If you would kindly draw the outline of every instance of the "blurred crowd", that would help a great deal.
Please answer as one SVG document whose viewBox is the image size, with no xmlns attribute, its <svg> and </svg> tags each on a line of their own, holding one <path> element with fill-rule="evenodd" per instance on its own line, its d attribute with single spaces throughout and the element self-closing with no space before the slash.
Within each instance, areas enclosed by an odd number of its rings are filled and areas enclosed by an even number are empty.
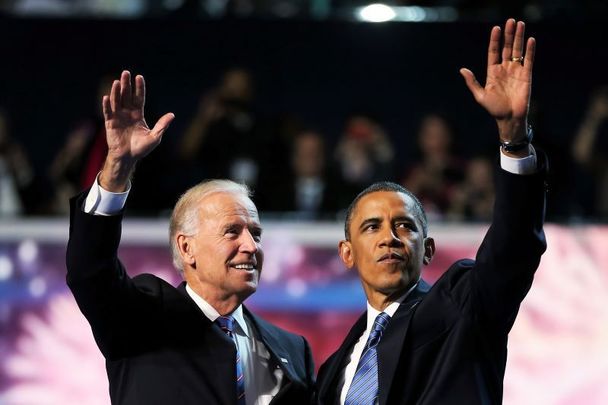
<svg viewBox="0 0 608 405">
<path fill-rule="evenodd" d="M 430 218 L 435 221 L 489 221 L 493 207 L 494 193 L 492 179 L 498 147 L 485 155 L 466 156 L 455 146 L 456 130 L 447 114 L 430 111 L 421 118 L 415 134 L 417 150 L 408 161 L 399 161 L 394 139 L 374 116 L 366 112 L 356 112 L 344 118 L 342 133 L 332 137 L 292 117 L 270 118 L 256 110 L 254 81 L 249 71 L 238 67 L 226 71 L 215 86 L 202 92 L 198 107 L 181 134 L 174 134 L 175 142 L 162 142 L 160 148 L 142 162 L 135 174 L 127 209 L 133 214 L 149 216 L 166 215 L 185 188 L 207 178 L 228 178 L 248 184 L 255 192 L 255 203 L 267 217 L 311 220 L 332 220 L 340 217 L 353 197 L 366 186 L 378 180 L 391 180 L 401 183 L 421 199 Z M 100 169 L 107 150 L 101 111 L 74 124 L 46 171 L 36 172 L 26 150 L 11 133 L 10 116 L 0 108 L 0 218 L 38 215 L 65 215 L 68 211 L 68 198 L 91 185 Z M 589 98 L 587 109 L 570 144 L 557 147 L 548 142 L 549 138 L 538 128 L 536 145 L 549 153 L 552 165 L 549 183 L 548 219 L 555 221 L 589 220 L 606 222 L 608 214 L 608 88 L 598 88 Z M 111 80 L 102 78 L 99 87 L 100 95 L 108 92 Z"/>
</svg>

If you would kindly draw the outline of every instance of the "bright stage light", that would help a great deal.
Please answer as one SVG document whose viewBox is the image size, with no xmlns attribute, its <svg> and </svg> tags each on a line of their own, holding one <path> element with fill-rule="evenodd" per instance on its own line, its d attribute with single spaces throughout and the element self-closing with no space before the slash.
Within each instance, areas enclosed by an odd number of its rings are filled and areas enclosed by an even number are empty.
<svg viewBox="0 0 608 405">
<path fill-rule="evenodd" d="M 388 6 L 384 4 L 377 3 L 366 6 L 360 9 L 358 14 L 360 21 L 372 22 L 376 22 L 376 23 L 389 21 L 395 18 L 396 14 L 392 7 Z"/>
</svg>

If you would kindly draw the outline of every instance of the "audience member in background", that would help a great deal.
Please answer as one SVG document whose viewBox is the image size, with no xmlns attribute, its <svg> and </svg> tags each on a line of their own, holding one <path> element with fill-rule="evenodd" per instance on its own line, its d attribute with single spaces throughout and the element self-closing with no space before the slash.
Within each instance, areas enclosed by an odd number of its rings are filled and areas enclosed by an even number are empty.
<svg viewBox="0 0 608 405">
<path fill-rule="evenodd" d="M 584 175 L 580 177 L 582 181 L 577 183 L 578 187 L 588 186 L 589 190 L 580 190 L 579 196 L 584 198 L 579 199 L 581 214 L 590 215 L 604 220 L 608 219 L 608 86 L 598 89 L 592 97 L 588 109 L 575 137 L 573 144 L 573 156 L 575 161 L 580 167 Z M 587 198 L 582 197 L 586 194 Z"/>
<path fill-rule="evenodd" d="M 54 213 L 65 214 L 69 213 L 69 207 L 66 206 L 65 201 L 75 194 L 88 187 L 92 184 L 103 165 L 107 150 L 103 118 L 101 110 L 97 109 L 95 113 L 81 120 L 67 136 L 65 142 L 55 156 L 49 168 L 49 175 L 54 188 L 55 196 L 52 209 Z M 101 100 L 104 94 L 108 94 L 113 80 L 107 76 L 100 79 L 96 100 Z"/>
<path fill-rule="evenodd" d="M 395 152 L 392 143 L 379 123 L 369 116 L 361 114 L 354 114 L 347 119 L 344 132 L 336 148 L 335 153 L 339 174 L 347 194 L 343 197 L 347 200 L 352 200 L 358 191 L 371 183 L 392 177 L 393 164 Z"/>
<path fill-rule="evenodd" d="M 469 161 L 466 168 L 466 173 L 464 181 L 455 186 L 448 211 L 448 218 L 452 220 L 467 221 L 483 221 L 487 222 L 491 221 L 494 203 L 494 185 L 493 178 L 494 168 L 490 159 L 483 157 L 478 157 Z"/>
<path fill-rule="evenodd" d="M 12 139 L 9 133 L 9 125 L 7 113 L 0 109 L 0 217 L 13 217 L 27 214 L 36 213 L 36 197 L 42 202 L 42 196 L 36 196 L 34 190 L 35 182 L 34 170 L 23 147 Z"/>
<path fill-rule="evenodd" d="M 334 218 L 337 211 L 341 208 L 338 200 L 341 195 L 338 182 L 327 166 L 326 157 L 326 147 L 324 138 L 320 133 L 309 130 L 303 130 L 294 136 L 290 159 L 290 179 L 282 184 L 268 184 L 266 190 L 261 190 L 259 194 L 266 196 L 264 204 L 267 210 L 278 212 L 288 212 L 288 215 L 296 219 L 304 219 L 311 220 L 327 218 Z"/>
<path fill-rule="evenodd" d="M 258 156 L 261 147 L 255 134 L 258 124 L 256 115 L 253 110 L 254 89 L 253 80 L 250 72 L 244 69 L 232 69 L 225 72 L 217 88 L 210 91 L 202 96 L 198 109 L 183 137 L 179 149 L 179 154 L 182 160 L 191 165 L 193 181 L 198 181 L 202 178 L 227 178 L 253 186 L 257 183 L 260 168 Z"/>
<path fill-rule="evenodd" d="M 452 150 L 452 144 L 454 132 L 446 118 L 436 113 L 431 113 L 423 117 L 417 136 L 417 140 L 420 156 L 407 170 L 402 182 L 404 186 L 417 196 L 424 205 L 429 217 L 441 217 L 446 213 L 451 204 L 452 197 L 455 187 L 464 178 L 464 163 Z"/>
</svg>

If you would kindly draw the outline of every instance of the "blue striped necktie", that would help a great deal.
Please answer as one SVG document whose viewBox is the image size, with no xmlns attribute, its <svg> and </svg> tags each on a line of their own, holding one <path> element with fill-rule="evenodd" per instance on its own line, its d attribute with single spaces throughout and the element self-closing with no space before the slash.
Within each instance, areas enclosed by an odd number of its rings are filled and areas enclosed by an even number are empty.
<svg viewBox="0 0 608 405">
<path fill-rule="evenodd" d="M 245 405 L 245 390 L 244 375 L 241 360 L 240 354 L 237 346 L 236 351 L 236 382 L 237 404 L 240 405 Z M 220 327 L 228 336 L 234 340 L 234 336 L 233 332 L 234 328 L 234 318 L 231 316 L 220 316 L 215 321 Z M 236 347 L 236 341 L 235 344 Z"/>
<path fill-rule="evenodd" d="M 381 312 L 376 318 L 368 339 L 356 369 L 355 375 L 349 388 L 345 401 L 345 405 L 371 405 L 376 404 L 379 392 L 378 385 L 378 373 L 377 352 L 376 348 L 390 319 L 388 314 Z"/>
</svg>

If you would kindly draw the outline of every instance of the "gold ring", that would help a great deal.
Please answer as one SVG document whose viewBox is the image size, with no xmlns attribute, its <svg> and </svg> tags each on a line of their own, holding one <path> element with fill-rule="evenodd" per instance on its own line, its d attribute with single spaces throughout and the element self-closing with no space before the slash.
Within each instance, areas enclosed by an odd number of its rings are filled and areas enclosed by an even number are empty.
<svg viewBox="0 0 608 405">
<path fill-rule="evenodd" d="M 518 57 L 511 57 L 510 61 L 512 62 L 516 62 L 523 63 L 524 59 L 524 57 L 522 56 Z"/>
</svg>

